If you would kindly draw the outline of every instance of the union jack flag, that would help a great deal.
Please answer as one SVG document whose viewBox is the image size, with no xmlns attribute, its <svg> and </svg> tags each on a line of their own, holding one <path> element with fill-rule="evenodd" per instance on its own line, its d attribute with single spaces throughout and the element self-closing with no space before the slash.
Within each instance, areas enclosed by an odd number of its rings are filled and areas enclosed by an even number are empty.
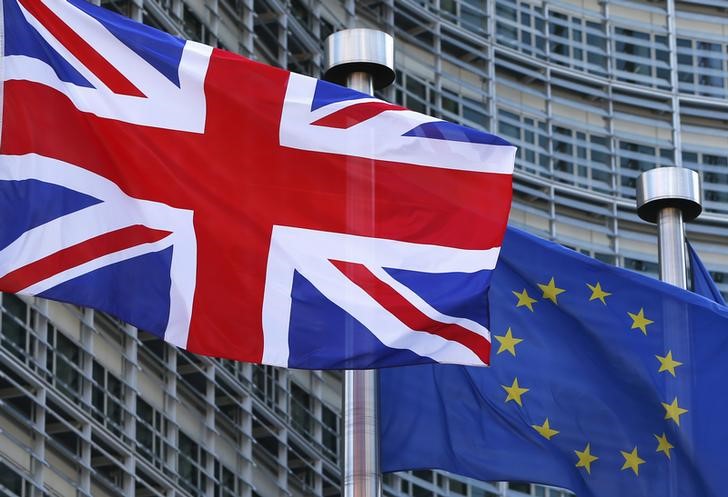
<svg viewBox="0 0 728 497">
<path fill-rule="evenodd" d="M 434 362 L 487 365 L 490 346 L 486 293 L 507 222 L 515 148 L 498 137 L 425 116 L 342 87 L 260 64 L 230 53 L 168 35 L 79 0 L 2 0 L 0 187 L 0 289 L 101 309 L 191 352 L 246 361 L 302 368 L 363 368 Z"/>
</svg>

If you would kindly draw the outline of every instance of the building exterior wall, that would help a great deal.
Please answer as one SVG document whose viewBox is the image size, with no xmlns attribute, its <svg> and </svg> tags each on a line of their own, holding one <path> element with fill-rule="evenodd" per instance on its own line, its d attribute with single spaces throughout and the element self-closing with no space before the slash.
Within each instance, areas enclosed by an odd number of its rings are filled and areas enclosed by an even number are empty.
<svg viewBox="0 0 728 497">
<path fill-rule="evenodd" d="M 728 289 L 728 1 L 626 0 L 382 0 L 101 0 L 104 6 L 159 28 L 305 74 L 320 76 L 322 42 L 328 34 L 346 27 L 376 27 L 395 35 L 397 82 L 381 95 L 418 111 L 498 133 L 518 145 L 511 223 L 607 262 L 656 275 L 656 229 L 638 220 L 634 206 L 635 180 L 641 171 L 657 166 L 681 165 L 700 171 L 705 191 L 705 212 L 686 232 L 725 294 Z M 0 494 L 75 496 L 273 496 L 339 495 L 341 373 L 287 370 L 194 356 L 102 314 L 70 305 L 3 295 L 0 328 Z M 384 476 L 387 496 L 498 496 L 529 494 L 544 497 L 562 497 L 562 491 L 537 485 L 476 482 L 440 472 L 418 471 Z"/>
</svg>

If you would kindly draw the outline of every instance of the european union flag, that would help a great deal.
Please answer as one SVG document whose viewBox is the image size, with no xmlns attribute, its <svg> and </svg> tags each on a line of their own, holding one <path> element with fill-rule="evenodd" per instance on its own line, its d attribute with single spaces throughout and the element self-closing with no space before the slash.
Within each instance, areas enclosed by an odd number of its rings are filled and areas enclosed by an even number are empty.
<svg viewBox="0 0 728 497">
<path fill-rule="evenodd" d="M 688 255 L 691 271 L 691 276 L 693 291 L 698 294 L 710 299 L 722 305 L 727 305 L 720 291 L 715 283 L 706 267 L 704 266 L 697 253 L 689 242 L 687 242 Z"/>
<path fill-rule="evenodd" d="M 491 368 L 432 365 L 389 369 L 380 371 L 381 465 L 383 471 L 436 468 L 483 480 L 529 481 L 569 488 L 582 497 L 653 496 L 702 497 L 725 495 L 728 453 L 728 309 L 699 296 L 632 272 L 612 267 L 517 230 L 509 229 L 492 283 L 490 298 L 493 355 Z"/>
</svg>

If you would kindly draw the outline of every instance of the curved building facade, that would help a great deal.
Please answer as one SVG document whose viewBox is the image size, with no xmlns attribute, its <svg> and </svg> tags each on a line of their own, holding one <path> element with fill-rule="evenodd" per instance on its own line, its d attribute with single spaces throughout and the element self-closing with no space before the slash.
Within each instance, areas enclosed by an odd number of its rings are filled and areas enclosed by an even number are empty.
<svg viewBox="0 0 728 497">
<path fill-rule="evenodd" d="M 501 0 L 427 3 L 399 1 L 366 10 L 379 25 L 387 26 L 398 40 L 397 65 L 400 71 L 396 99 L 417 110 L 497 132 L 519 146 L 511 222 L 610 263 L 657 275 L 656 230 L 638 219 L 634 208 L 636 179 L 642 171 L 661 166 L 683 166 L 699 171 L 704 187 L 704 214 L 686 230 L 724 293 L 728 292 L 728 100 L 728 14 L 725 2 L 710 2 L 711 8 L 697 2 L 649 1 L 552 1 Z"/>
<path fill-rule="evenodd" d="M 518 146 L 511 223 L 613 264 L 657 275 L 656 228 L 639 220 L 635 208 L 635 181 L 640 172 L 658 166 L 685 166 L 700 172 L 704 189 L 704 214 L 686 232 L 724 294 L 728 291 L 728 1 L 658 0 L 101 0 L 103 6 L 182 37 L 198 40 L 304 74 L 320 76 L 324 38 L 340 28 L 365 26 L 385 30 L 395 37 L 397 80 L 382 96 L 416 110 L 502 135 Z M 68 305 L 3 295 L 0 328 L 0 496 L 339 496 L 341 374 L 286 370 L 193 356 L 100 313 Z M 513 496 L 566 497 L 566 491 L 531 484 L 477 482 L 438 472 L 420 471 L 384 476 L 386 496 Z"/>
</svg>

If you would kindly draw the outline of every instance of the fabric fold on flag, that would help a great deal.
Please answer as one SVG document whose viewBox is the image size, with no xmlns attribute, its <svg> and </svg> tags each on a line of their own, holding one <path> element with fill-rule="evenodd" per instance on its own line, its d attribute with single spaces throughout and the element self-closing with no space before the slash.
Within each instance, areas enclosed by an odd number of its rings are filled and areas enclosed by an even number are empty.
<svg viewBox="0 0 728 497">
<path fill-rule="evenodd" d="M 728 372 L 728 309 L 694 294 L 630 271 L 608 265 L 510 227 L 493 277 L 490 301 L 493 354 L 491 368 L 431 365 L 387 369 L 380 372 L 381 464 L 383 472 L 435 468 L 487 481 L 526 481 L 568 488 L 581 497 L 650 497 L 659 495 L 719 497 L 723 496 L 728 465 L 725 448 L 728 437 L 728 397 L 724 387 Z"/>
<path fill-rule="evenodd" d="M 727 305 L 721 292 L 718 288 L 710 274 L 690 242 L 687 241 L 688 256 L 689 260 L 692 285 L 693 292 L 703 296 L 721 305 Z"/>
<path fill-rule="evenodd" d="M 496 136 L 429 117 L 343 87 L 261 64 L 225 51 L 175 37 L 80 0 L 2 0 L 2 69 L 0 158 L 0 291 L 43 297 L 105 311 L 190 352 L 244 361 L 300 368 L 365 368 L 434 362 L 487 365 L 490 347 L 489 318 L 483 307 L 509 215 L 515 147 Z"/>
</svg>

